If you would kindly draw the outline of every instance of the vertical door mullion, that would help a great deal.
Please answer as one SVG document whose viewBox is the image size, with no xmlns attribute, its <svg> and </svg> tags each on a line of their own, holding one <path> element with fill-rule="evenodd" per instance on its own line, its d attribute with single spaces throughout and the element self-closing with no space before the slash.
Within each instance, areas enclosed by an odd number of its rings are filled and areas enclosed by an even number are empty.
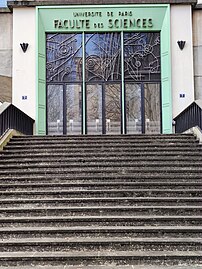
<svg viewBox="0 0 202 269">
<path fill-rule="evenodd" d="M 106 106 L 105 101 L 106 101 L 105 97 L 106 87 L 104 86 L 107 86 L 103 83 L 101 84 L 102 86 L 102 134 L 106 134 Z"/>
<path fill-rule="evenodd" d="M 122 30 L 121 35 L 121 120 L 122 118 L 121 127 L 121 132 L 122 134 L 126 134 L 126 117 L 125 100 L 125 94 L 124 77 L 124 34 Z"/>
<path fill-rule="evenodd" d="M 46 135 L 48 135 L 48 112 L 49 114 L 48 109 L 48 85 L 46 82 Z"/>
<path fill-rule="evenodd" d="M 82 134 L 86 134 L 87 133 L 87 129 L 86 127 L 87 125 L 86 120 L 87 122 L 86 111 L 86 92 L 85 75 L 85 35 L 83 31 L 82 36 Z"/>
<path fill-rule="evenodd" d="M 67 104 L 66 95 L 67 97 L 66 90 L 67 92 L 67 87 L 64 83 L 63 86 L 63 134 L 66 135 L 67 133 Z"/>
<path fill-rule="evenodd" d="M 145 133 L 145 99 L 144 101 L 145 96 L 144 87 L 144 83 L 141 83 L 141 110 L 142 126 L 142 133 Z"/>
<path fill-rule="evenodd" d="M 162 122 L 162 93 L 161 88 L 162 90 L 161 83 L 159 83 L 160 97 L 160 133 L 162 134 L 163 133 Z"/>
</svg>

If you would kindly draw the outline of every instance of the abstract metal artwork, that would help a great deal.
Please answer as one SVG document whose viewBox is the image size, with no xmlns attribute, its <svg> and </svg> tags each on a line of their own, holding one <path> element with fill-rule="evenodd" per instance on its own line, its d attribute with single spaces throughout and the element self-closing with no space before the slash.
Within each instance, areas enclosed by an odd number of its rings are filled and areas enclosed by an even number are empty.
<svg viewBox="0 0 202 269">
<path fill-rule="evenodd" d="M 121 69 L 122 65 L 121 58 L 121 53 L 123 50 L 124 60 L 124 80 L 141 81 L 160 81 L 160 32 L 138 33 L 130 32 L 123 34 L 124 38 L 124 48 L 121 47 L 121 33 L 99 33 L 85 34 L 85 63 L 83 63 L 82 46 L 82 34 L 58 34 L 47 34 L 46 40 L 47 42 L 47 62 L 46 66 L 47 74 L 47 82 L 77 82 L 82 81 L 82 65 L 85 64 L 85 78 L 86 82 L 99 81 L 121 81 Z"/>
<path fill-rule="evenodd" d="M 85 39 L 85 63 L 86 77 L 86 81 L 112 81 L 121 80 L 121 37 L 120 33 L 95 33 L 91 34 L 86 34 Z"/>
<path fill-rule="evenodd" d="M 47 57 L 46 66 L 47 82 L 73 82 L 82 80 L 82 34 L 60 34 L 47 34 L 46 39 L 46 59 Z"/>
<path fill-rule="evenodd" d="M 155 81 L 160 80 L 160 33 L 156 32 L 151 33 L 124 33 L 124 72 L 125 80 L 140 81 Z"/>
</svg>

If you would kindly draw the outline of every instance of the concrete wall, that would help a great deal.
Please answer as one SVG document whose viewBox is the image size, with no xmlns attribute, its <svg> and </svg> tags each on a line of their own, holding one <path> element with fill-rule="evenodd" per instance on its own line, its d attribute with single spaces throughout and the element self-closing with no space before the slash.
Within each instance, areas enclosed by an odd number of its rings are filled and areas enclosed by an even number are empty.
<svg viewBox="0 0 202 269">
<path fill-rule="evenodd" d="M 18 8 L 13 10 L 13 96 L 13 104 L 15 105 L 35 120 L 36 108 L 36 41 L 35 39 L 36 35 L 35 12 L 35 8 Z M 27 51 L 24 53 L 20 45 L 22 43 L 28 43 L 29 45 Z"/>
<path fill-rule="evenodd" d="M 194 58 L 194 73 L 195 91 L 195 96 L 196 100 L 198 99 L 202 99 L 202 10 L 194 10 L 193 15 L 193 38 Z"/>
<path fill-rule="evenodd" d="M 3 101 L 11 102 L 12 96 L 12 89 L 11 91 L 12 83 L 12 31 L 12 14 L 8 11 L 5 9 L 0 9 L 0 102 L 5 102 Z"/>
<path fill-rule="evenodd" d="M 186 108 L 194 99 L 194 90 L 193 67 L 193 51 L 192 28 L 192 11 L 191 6 L 187 5 L 171 5 L 171 47 L 172 61 L 171 59 L 172 67 L 172 84 L 173 106 L 173 117 L 177 116 L 180 112 Z M 186 42 L 184 49 L 181 51 L 177 43 L 177 42 L 182 40 Z M 179 96 L 184 94 L 184 98 Z"/>
</svg>

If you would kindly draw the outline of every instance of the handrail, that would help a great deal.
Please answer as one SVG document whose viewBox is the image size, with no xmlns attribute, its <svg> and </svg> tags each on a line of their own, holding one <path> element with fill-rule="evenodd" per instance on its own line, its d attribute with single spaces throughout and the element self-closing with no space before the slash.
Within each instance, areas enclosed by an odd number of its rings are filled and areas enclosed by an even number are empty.
<svg viewBox="0 0 202 269">
<path fill-rule="evenodd" d="M 9 129 L 14 129 L 26 135 L 32 135 L 33 133 L 33 128 L 34 120 L 22 111 L 12 104 L 7 102 L 4 102 L 0 107 L 0 136 L 1 136 Z"/>
<path fill-rule="evenodd" d="M 193 127 L 198 126 L 202 131 L 202 100 L 197 100 L 192 103 L 184 110 L 177 116 L 174 118 L 175 124 L 175 131 L 176 133 L 180 133 L 184 132 Z"/>
</svg>

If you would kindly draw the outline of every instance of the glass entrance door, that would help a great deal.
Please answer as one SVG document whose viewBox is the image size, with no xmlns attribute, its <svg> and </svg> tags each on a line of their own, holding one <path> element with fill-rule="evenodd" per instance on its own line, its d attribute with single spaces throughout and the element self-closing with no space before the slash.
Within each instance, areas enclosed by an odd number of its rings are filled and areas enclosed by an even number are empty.
<svg viewBox="0 0 202 269">
<path fill-rule="evenodd" d="M 66 97 L 65 104 L 65 111 L 64 111 L 66 123 L 66 134 L 74 135 L 78 135 L 82 133 L 82 90 L 81 85 L 77 84 L 69 84 L 71 85 L 66 85 L 66 89 L 65 93 Z"/>
<path fill-rule="evenodd" d="M 126 134 L 150 133 L 161 133 L 161 112 L 160 89 L 160 83 L 143 83 L 139 84 L 127 83 L 125 86 L 125 99 L 126 109 L 125 113 L 126 119 Z"/>
<path fill-rule="evenodd" d="M 99 83 L 97 84 L 88 84 L 86 88 L 87 112 L 87 134 L 121 134 L 121 113 L 120 90 L 120 84 L 109 84 Z"/>
<path fill-rule="evenodd" d="M 161 114 L 160 95 L 160 84 L 156 83 L 145 83 L 143 87 L 143 91 L 144 103 L 143 101 L 144 109 L 144 120 L 145 122 L 143 131 L 146 133 L 160 133 L 161 131 Z"/>
</svg>

